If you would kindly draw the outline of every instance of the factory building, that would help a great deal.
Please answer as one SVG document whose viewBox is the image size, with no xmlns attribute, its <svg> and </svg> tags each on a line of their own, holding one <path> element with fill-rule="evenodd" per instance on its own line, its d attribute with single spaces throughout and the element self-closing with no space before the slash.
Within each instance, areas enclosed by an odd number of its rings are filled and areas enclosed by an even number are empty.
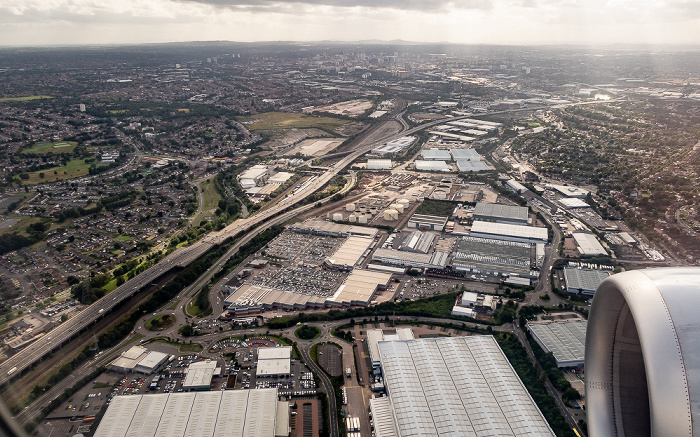
<svg viewBox="0 0 700 437">
<path fill-rule="evenodd" d="M 466 291 L 465 290 L 459 298 L 452 310 L 453 315 L 473 317 L 477 314 L 489 314 L 495 311 L 498 301 L 491 295 Z"/>
<path fill-rule="evenodd" d="M 566 197 L 568 198 L 562 198 L 557 201 L 563 208 L 569 210 L 574 209 L 589 208 L 590 206 L 586 202 L 579 198 L 575 197 L 570 197 L 572 198 Z"/>
<path fill-rule="evenodd" d="M 528 330 L 532 335 L 535 340 L 546 353 L 552 353 L 559 368 L 565 368 L 569 367 L 580 368 L 584 367 L 585 345 L 585 341 L 587 325 L 587 321 L 583 320 L 577 320 L 575 321 L 535 322 L 529 322 L 527 325 Z"/>
<path fill-rule="evenodd" d="M 207 437 L 216 436 L 239 437 L 287 437 L 290 432 L 289 402 L 278 401 L 277 388 L 266 389 L 217 391 L 192 393 L 178 393 L 124 396 L 117 396 L 113 398 L 93 437 L 125 437 L 129 436 L 150 437 L 160 436 L 175 437 Z"/>
<path fill-rule="evenodd" d="M 465 236 L 460 239 L 455 246 L 453 253 L 452 267 L 456 270 L 479 274 L 484 273 L 505 276 L 517 276 L 526 278 L 537 277 L 537 273 L 531 270 L 532 249 L 530 244 L 526 243 Z"/>
<path fill-rule="evenodd" d="M 578 250 L 582 256 L 586 256 L 607 255 L 607 251 L 605 249 L 598 240 L 595 235 L 587 233 L 572 233 L 572 237 L 574 238 Z"/>
<path fill-rule="evenodd" d="M 145 348 L 141 346 L 134 346 L 124 352 L 109 365 L 110 370 L 127 373 L 130 372 L 137 372 L 147 374 L 155 372 L 162 364 L 166 362 L 169 356 L 164 353 L 153 351 L 149 351 Z"/>
<path fill-rule="evenodd" d="M 372 261 L 395 266 L 419 268 L 444 268 L 447 264 L 449 253 L 443 252 L 436 252 L 432 254 L 427 254 L 401 251 L 392 249 L 378 248 L 372 255 Z"/>
<path fill-rule="evenodd" d="M 471 436 L 554 436 L 554 433 L 495 340 L 492 336 L 474 336 L 470 337 L 450 337 L 379 342 L 378 347 L 385 385 L 394 415 L 380 415 L 383 421 L 393 420 L 399 436 L 433 436 L 448 435 Z M 375 416 L 375 429 L 384 426 Z"/>
<path fill-rule="evenodd" d="M 224 299 L 228 317 L 248 317 L 261 314 L 263 309 L 284 309 L 291 310 L 320 309 L 326 307 L 335 307 L 368 306 L 376 292 L 387 288 L 391 274 L 359 269 L 354 269 L 352 272 L 331 296 L 325 296 L 310 294 L 304 294 L 248 284 L 242 286 L 230 295 Z"/>
<path fill-rule="evenodd" d="M 561 185 L 547 184 L 546 187 L 566 197 L 579 198 L 585 198 L 589 193 L 589 191 L 578 187 L 566 185 Z"/>
<path fill-rule="evenodd" d="M 241 186 L 244 190 L 257 186 L 261 186 L 265 184 L 269 175 L 269 171 L 266 165 L 258 164 L 245 171 L 239 175 L 239 182 Z"/>
<path fill-rule="evenodd" d="M 523 193 L 529 190 L 526 187 L 520 183 L 513 179 L 511 179 L 505 182 L 505 183 L 508 188 L 518 193 Z"/>
<path fill-rule="evenodd" d="M 189 365 L 186 371 L 186 375 L 182 385 L 183 391 L 195 391 L 210 390 L 212 378 L 215 374 L 220 375 L 221 368 L 217 368 L 217 362 L 213 360 L 206 360 L 204 361 L 196 362 Z"/>
<path fill-rule="evenodd" d="M 351 271 L 369 249 L 375 239 L 362 236 L 350 236 L 336 251 L 333 255 L 326 259 L 323 263 L 328 267 L 338 270 Z"/>
<path fill-rule="evenodd" d="M 341 224 L 320 220 L 310 219 L 303 222 L 287 226 L 286 229 L 289 229 L 295 232 L 329 236 L 334 237 L 348 237 L 352 235 L 363 236 L 374 238 L 378 231 L 376 228 L 365 227 Z"/>
<path fill-rule="evenodd" d="M 449 151 L 454 161 L 481 161 L 481 156 L 473 149 L 450 149 Z"/>
<path fill-rule="evenodd" d="M 488 165 L 483 161 L 473 161 L 457 160 L 456 163 L 458 171 L 463 172 L 471 172 L 488 171 Z"/>
<path fill-rule="evenodd" d="M 415 169 L 419 171 L 430 171 L 451 172 L 452 170 L 451 166 L 447 164 L 447 162 L 443 160 L 430 161 L 426 160 L 415 160 L 414 163 Z"/>
<path fill-rule="evenodd" d="M 424 230 L 443 231 L 448 220 L 448 217 L 432 215 L 422 214 L 413 214 L 409 220 L 407 224 L 407 228 L 419 229 Z"/>
<path fill-rule="evenodd" d="M 611 275 L 608 271 L 600 270 L 591 270 L 572 267 L 564 267 L 564 276 L 567 292 L 577 294 L 581 294 L 593 296 L 600 283 Z"/>
<path fill-rule="evenodd" d="M 436 149 L 425 149 L 421 151 L 422 159 L 428 161 L 450 161 L 452 157 L 451 158 L 450 152 L 446 150 Z"/>
<path fill-rule="evenodd" d="M 367 270 L 355 269 L 345 280 L 331 297 L 327 298 L 325 302 L 325 306 L 336 307 L 363 306 L 368 306 L 377 290 L 386 290 L 391 278 L 391 274 Z"/>
<path fill-rule="evenodd" d="M 391 170 L 392 166 L 392 161 L 389 159 L 368 159 L 367 164 L 367 170 Z"/>
<path fill-rule="evenodd" d="M 421 253 L 425 254 L 429 253 L 432 246 L 436 238 L 436 235 L 429 232 L 424 232 L 417 230 L 407 235 L 399 249 L 404 251 Z"/>
<path fill-rule="evenodd" d="M 480 202 L 478 202 L 475 207 L 473 214 L 474 220 L 490 221 L 493 222 L 518 225 L 528 225 L 530 221 L 529 215 L 527 207 Z"/>
<path fill-rule="evenodd" d="M 256 376 L 259 377 L 277 378 L 284 377 L 288 377 L 291 373 L 291 362 L 292 346 L 283 346 L 281 347 L 266 347 L 258 348 Z"/>
<path fill-rule="evenodd" d="M 529 243 L 531 244 L 544 243 L 548 242 L 548 232 L 547 228 L 488 222 L 487 221 L 475 220 L 472 225 L 470 235 L 474 237 Z"/>
<path fill-rule="evenodd" d="M 381 146 L 372 149 L 371 153 L 379 155 L 396 154 L 402 152 L 414 144 L 418 137 L 412 136 L 404 136 L 381 145 Z"/>
</svg>

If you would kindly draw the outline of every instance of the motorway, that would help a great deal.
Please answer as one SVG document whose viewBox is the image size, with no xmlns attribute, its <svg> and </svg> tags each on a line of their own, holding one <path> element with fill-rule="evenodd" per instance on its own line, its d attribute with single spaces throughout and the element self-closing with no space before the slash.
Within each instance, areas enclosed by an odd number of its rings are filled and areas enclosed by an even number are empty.
<svg viewBox="0 0 700 437">
<path fill-rule="evenodd" d="M 383 128 L 385 123 L 380 123 L 364 133 L 361 139 L 355 141 L 356 145 L 353 152 L 340 160 L 331 168 L 322 175 L 313 177 L 295 192 L 269 209 L 263 210 L 245 219 L 238 220 L 219 231 L 207 234 L 203 239 L 189 246 L 180 248 L 167 256 L 154 266 L 148 269 L 75 315 L 5 361 L 0 366 L 0 386 L 9 382 L 14 375 L 18 375 L 50 353 L 64 346 L 76 335 L 88 327 L 95 321 L 165 273 L 175 267 L 185 267 L 211 249 L 242 232 L 247 232 L 276 215 L 298 203 L 325 185 L 343 169 L 360 156 L 380 143 L 403 136 L 399 134 L 371 138 L 372 142 L 367 143 L 364 138 L 370 137 L 375 128 Z M 310 209 L 314 205 L 306 205 L 279 222 L 286 221 L 297 213 Z M 428 126 L 410 129 L 416 131 Z M 402 113 L 397 113 L 393 117 L 400 117 Z M 210 274 L 216 270 L 210 269 Z M 201 279 L 196 283 L 202 283 Z"/>
</svg>

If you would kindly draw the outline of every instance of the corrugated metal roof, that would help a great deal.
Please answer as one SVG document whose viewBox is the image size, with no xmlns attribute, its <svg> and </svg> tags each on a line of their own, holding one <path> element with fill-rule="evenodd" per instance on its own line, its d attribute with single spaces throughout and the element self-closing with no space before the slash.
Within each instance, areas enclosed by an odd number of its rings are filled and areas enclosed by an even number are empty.
<svg viewBox="0 0 700 437">
<path fill-rule="evenodd" d="M 151 436 L 178 437 L 274 437 L 277 419 L 288 413 L 288 408 L 284 411 L 278 411 L 284 403 L 277 403 L 277 389 L 257 389 L 254 390 L 219 391 L 131 396 L 118 396 L 113 399 L 95 434 L 99 437 L 147 437 Z"/>
<path fill-rule="evenodd" d="M 585 339 L 587 327 L 587 321 L 583 320 L 578 320 L 574 321 L 561 321 L 542 323 L 528 323 L 528 328 L 540 345 L 544 347 L 545 352 L 552 352 L 558 364 L 563 365 L 569 363 L 583 363 L 585 352 Z"/>
<path fill-rule="evenodd" d="M 378 344 L 387 388 L 400 436 L 555 436 L 492 336 L 471 337 L 445 338 L 382 342 Z"/>
</svg>

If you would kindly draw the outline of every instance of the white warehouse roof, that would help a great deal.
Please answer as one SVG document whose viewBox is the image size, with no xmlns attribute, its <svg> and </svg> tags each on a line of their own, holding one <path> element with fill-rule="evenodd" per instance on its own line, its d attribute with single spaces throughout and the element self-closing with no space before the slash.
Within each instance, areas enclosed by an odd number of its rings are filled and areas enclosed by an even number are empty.
<svg viewBox="0 0 700 437">
<path fill-rule="evenodd" d="M 431 161 L 421 160 L 415 160 L 414 163 L 416 170 L 427 171 L 436 171 L 449 172 L 453 169 L 447 164 L 446 160 Z"/>
<path fill-rule="evenodd" d="M 477 237 L 490 238 L 513 241 L 524 241 L 533 243 L 538 242 L 547 242 L 548 238 L 548 232 L 547 228 L 498 223 L 475 220 L 472 225 L 471 230 L 471 235 Z"/>
<path fill-rule="evenodd" d="M 447 150 L 433 149 L 425 149 L 420 153 L 424 160 L 438 160 L 447 161 L 451 160 L 451 155 Z"/>
<path fill-rule="evenodd" d="M 204 361 L 193 363 L 188 366 L 187 372 L 182 386 L 184 390 L 195 389 L 207 389 L 211 386 L 211 381 L 217 366 L 217 362 L 212 360 Z"/>
<path fill-rule="evenodd" d="M 476 336 L 472 337 L 452 337 L 383 342 L 378 343 L 386 386 L 393 409 L 399 435 L 404 436 L 551 436 L 555 435 L 492 336 Z"/>
<path fill-rule="evenodd" d="M 576 243 L 578 248 L 582 255 L 607 255 L 606 251 L 603 247 L 598 240 L 595 235 L 586 233 L 571 233 Z"/>
<path fill-rule="evenodd" d="M 279 375 L 289 375 L 291 372 L 291 360 L 292 346 L 284 346 L 282 347 L 270 348 L 268 347 L 258 348 L 258 366 L 256 372 L 256 374 L 260 376 Z"/>
<path fill-rule="evenodd" d="M 259 389 L 255 390 L 217 391 L 193 393 L 178 393 L 147 395 L 121 396 L 114 397 L 108 408 L 95 433 L 95 437 L 124 437 L 128 436 L 149 437 L 274 437 L 278 412 L 285 404 L 277 402 L 277 389 Z"/>
</svg>

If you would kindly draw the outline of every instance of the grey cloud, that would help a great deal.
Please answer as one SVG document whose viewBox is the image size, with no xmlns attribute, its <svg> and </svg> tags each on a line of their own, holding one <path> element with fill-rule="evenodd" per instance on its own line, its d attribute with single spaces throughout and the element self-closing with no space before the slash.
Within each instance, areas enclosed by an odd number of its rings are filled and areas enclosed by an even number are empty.
<svg viewBox="0 0 700 437">
<path fill-rule="evenodd" d="M 427 12 L 440 12 L 455 9 L 471 9 L 488 10 L 493 8 L 493 0 L 285 0 L 281 1 L 277 0 L 176 0 L 182 2 L 191 2 L 229 8 L 246 10 L 254 12 L 291 12 L 290 7 L 326 6 L 347 8 L 358 7 L 381 9 L 412 10 Z"/>
</svg>

